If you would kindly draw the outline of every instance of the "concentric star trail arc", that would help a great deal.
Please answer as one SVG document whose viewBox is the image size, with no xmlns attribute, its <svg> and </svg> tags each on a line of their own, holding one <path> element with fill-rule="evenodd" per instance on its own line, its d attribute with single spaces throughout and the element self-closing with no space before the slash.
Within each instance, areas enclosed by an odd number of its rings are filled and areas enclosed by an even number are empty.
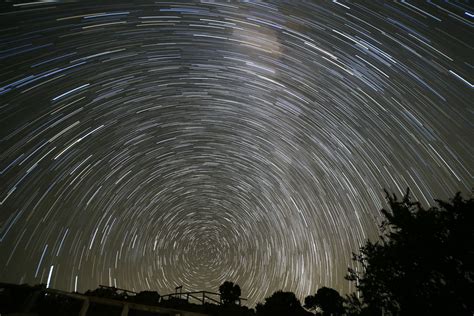
<svg viewBox="0 0 474 316">
<path fill-rule="evenodd" d="M 0 6 L 0 180 L 0 281 L 18 283 L 44 283 L 53 288 L 82 292 L 102 284 L 133 290 L 156 290 L 163 295 L 179 285 L 188 290 L 215 290 L 227 279 L 240 285 L 250 307 L 279 289 L 293 291 L 300 299 L 325 285 L 346 293 L 353 289 L 344 277 L 354 251 L 369 238 L 377 237 L 381 210 L 385 205 L 383 188 L 401 195 L 409 186 L 417 200 L 426 205 L 460 191 L 472 191 L 473 87 L 473 8 L 462 2 L 313 1 L 271 2 L 93 2 L 11 2 Z"/>
</svg>

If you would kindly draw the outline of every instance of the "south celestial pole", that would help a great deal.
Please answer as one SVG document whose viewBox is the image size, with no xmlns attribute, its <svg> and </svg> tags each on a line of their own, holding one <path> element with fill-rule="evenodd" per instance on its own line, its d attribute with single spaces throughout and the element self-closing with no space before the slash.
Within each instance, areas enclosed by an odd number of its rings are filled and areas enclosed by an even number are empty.
<svg viewBox="0 0 474 316">
<path fill-rule="evenodd" d="M 469 195 L 473 184 L 473 17 L 474 8 L 465 1 L 335 1 L 248 2 L 194 1 L 69 1 L 7 2 L 0 5 L 0 282 L 43 284 L 53 288 L 83 292 L 103 284 L 137 291 L 155 290 L 164 295 L 180 284 L 186 290 L 216 290 L 225 279 L 239 284 L 252 306 L 279 289 L 293 291 L 300 299 L 325 285 L 346 293 L 354 289 L 344 278 L 353 253 L 369 238 L 377 237 L 384 199 L 384 188 L 401 196 L 409 186 L 414 197 L 426 206 L 460 191 Z"/>
</svg>

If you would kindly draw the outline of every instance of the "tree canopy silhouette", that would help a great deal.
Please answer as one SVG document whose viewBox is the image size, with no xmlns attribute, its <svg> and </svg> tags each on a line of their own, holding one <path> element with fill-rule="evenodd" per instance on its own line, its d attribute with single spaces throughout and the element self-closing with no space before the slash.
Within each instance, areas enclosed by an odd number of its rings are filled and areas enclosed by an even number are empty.
<svg viewBox="0 0 474 316">
<path fill-rule="evenodd" d="M 304 307 L 310 310 L 318 311 L 318 315 L 324 315 L 322 316 L 330 315 L 335 316 L 344 314 L 344 308 L 343 304 L 344 300 L 337 291 L 331 288 L 323 287 L 319 289 L 315 295 L 306 296 L 305 303 Z"/>
<path fill-rule="evenodd" d="M 258 316 L 294 316 L 307 315 L 308 313 L 302 307 L 300 302 L 297 298 L 294 293 L 290 292 L 277 291 L 269 297 L 265 299 L 265 304 L 258 303 L 256 307 L 256 311 Z"/>
<path fill-rule="evenodd" d="M 156 291 L 142 291 L 131 297 L 130 298 L 131 301 L 143 304 L 153 305 L 157 305 L 159 303 L 160 297 L 159 293 Z"/>
<path fill-rule="evenodd" d="M 219 288 L 219 290 L 223 304 L 235 304 L 235 302 L 239 300 L 241 294 L 241 290 L 239 286 L 240 285 L 234 284 L 235 283 L 229 281 L 225 281 Z"/>
<path fill-rule="evenodd" d="M 114 299 L 123 300 L 127 298 L 125 294 L 123 293 L 119 293 L 118 289 L 114 287 L 112 287 L 98 286 L 100 287 L 94 290 L 90 290 L 86 291 L 85 295 L 94 296 L 103 298 Z"/>
<path fill-rule="evenodd" d="M 361 297 L 360 301 L 355 294 L 350 297 L 352 311 L 364 315 L 447 315 L 472 315 L 474 311 L 472 295 L 474 291 L 474 202 L 472 198 L 464 200 L 459 193 L 449 202 L 437 200 L 438 206 L 425 209 L 417 202 L 411 201 L 408 190 L 400 202 L 395 195 L 386 194 L 391 211 L 381 210 L 385 218 L 382 224 L 382 234 L 377 242 L 368 241 L 360 250 L 359 254 L 354 255 L 354 260 L 362 266 L 362 273 L 349 268 L 348 279 L 355 282 Z"/>
</svg>

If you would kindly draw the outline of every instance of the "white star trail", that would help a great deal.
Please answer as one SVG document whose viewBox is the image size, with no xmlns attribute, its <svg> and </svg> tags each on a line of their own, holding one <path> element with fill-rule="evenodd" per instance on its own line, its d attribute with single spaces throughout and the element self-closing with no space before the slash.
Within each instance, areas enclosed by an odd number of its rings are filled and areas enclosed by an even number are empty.
<svg viewBox="0 0 474 316">
<path fill-rule="evenodd" d="M 385 205 L 383 188 L 401 195 L 409 186 L 416 198 L 426 205 L 460 192 L 470 192 L 473 185 L 473 45 L 473 9 L 466 2 L 434 1 L 338 1 L 207 2 L 200 1 L 27 2 L 15 1 L 0 5 L 0 282 L 46 284 L 52 288 L 83 292 L 103 284 L 134 290 L 156 290 L 163 295 L 180 285 L 187 290 L 216 290 L 225 279 L 238 283 L 251 306 L 279 289 L 293 291 L 300 299 L 325 285 L 346 293 L 354 289 L 344 278 L 353 253 L 368 238 L 376 238 L 381 217 L 379 210 Z"/>
</svg>

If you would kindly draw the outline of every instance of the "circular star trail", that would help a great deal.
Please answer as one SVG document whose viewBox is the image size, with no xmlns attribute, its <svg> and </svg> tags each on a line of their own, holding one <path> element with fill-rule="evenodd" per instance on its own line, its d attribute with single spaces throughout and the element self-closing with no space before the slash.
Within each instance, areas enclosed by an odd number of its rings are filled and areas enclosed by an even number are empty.
<svg viewBox="0 0 474 316">
<path fill-rule="evenodd" d="M 163 295 L 180 285 L 186 290 L 216 290 L 225 279 L 238 283 L 251 306 L 278 289 L 293 291 L 300 299 L 327 285 L 345 293 L 352 289 L 344 277 L 352 255 L 365 240 L 376 237 L 384 200 L 383 188 L 401 195 L 409 186 L 417 199 L 427 206 L 437 198 L 446 199 L 458 191 L 469 193 L 472 187 L 473 87 L 473 10 L 462 3 L 365 1 L 251 2 L 79 2 L 44 2 L 10 2 L 0 6 L 0 179 L 0 281 L 17 283 L 44 283 L 53 288 L 82 292 L 102 284 L 133 290 L 157 290 Z"/>
</svg>

